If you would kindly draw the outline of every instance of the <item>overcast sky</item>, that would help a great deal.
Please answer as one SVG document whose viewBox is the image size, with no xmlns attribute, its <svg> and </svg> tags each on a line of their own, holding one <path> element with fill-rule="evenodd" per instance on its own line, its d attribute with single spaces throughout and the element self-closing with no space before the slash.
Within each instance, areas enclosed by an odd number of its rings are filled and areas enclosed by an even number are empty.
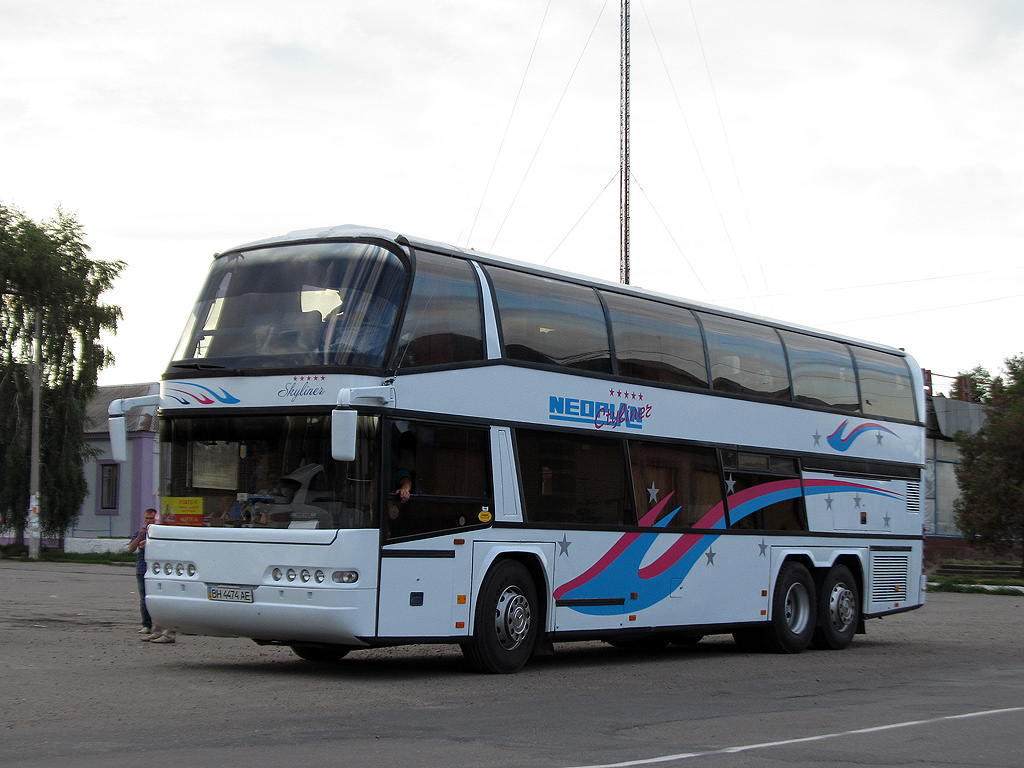
<svg viewBox="0 0 1024 768">
<path fill-rule="evenodd" d="M 43 220 L 59 205 L 78 214 L 95 258 L 126 261 L 127 268 L 106 300 L 124 308 L 121 330 L 108 340 L 118 362 L 100 375 L 102 384 L 156 381 L 165 368 L 214 252 L 295 229 L 349 223 L 379 227 L 610 280 L 618 280 L 619 3 L 614 0 L 234 1 L 0 0 L 0 201 Z M 925 367 L 946 375 L 981 364 L 996 372 L 1005 357 L 1024 352 L 1024 149 L 1024 2 L 972 0 L 847 2 L 632 0 L 632 284 L 905 348 Z"/>
</svg>

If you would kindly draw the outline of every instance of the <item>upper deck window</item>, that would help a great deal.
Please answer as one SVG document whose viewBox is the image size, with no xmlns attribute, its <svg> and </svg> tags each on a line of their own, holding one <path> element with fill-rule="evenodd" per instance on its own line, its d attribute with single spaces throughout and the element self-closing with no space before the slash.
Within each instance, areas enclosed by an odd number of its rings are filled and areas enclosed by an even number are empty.
<svg viewBox="0 0 1024 768">
<path fill-rule="evenodd" d="M 913 384 L 906 361 L 902 358 L 891 354 L 855 347 L 854 351 L 861 388 L 862 408 L 865 414 L 913 421 L 916 417 L 916 409 Z"/>
<path fill-rule="evenodd" d="M 840 343 L 794 332 L 780 331 L 788 353 L 796 402 L 828 407 L 855 412 L 859 407 L 856 377 L 850 353 L 846 346 Z"/>
<path fill-rule="evenodd" d="M 397 362 L 399 368 L 449 364 L 484 359 L 482 312 L 479 287 L 473 267 L 467 261 L 418 251 L 416 255 L 416 269 L 409 306 L 400 332 Z"/>
<path fill-rule="evenodd" d="M 708 388 L 707 368 L 700 328 L 692 313 L 686 309 L 613 293 L 602 293 L 610 314 L 618 370 L 621 375 L 663 383 Z"/>
<path fill-rule="evenodd" d="M 775 330 L 767 326 L 728 318 L 700 313 L 707 340 L 713 389 L 721 391 L 751 395 L 780 400 L 790 400 L 790 387 L 787 367 L 782 345 Z"/>
<path fill-rule="evenodd" d="M 217 258 L 173 357 L 177 363 L 239 369 L 321 365 L 383 367 L 395 319 L 406 282 L 406 270 L 398 257 L 380 246 L 361 243 L 317 243 L 261 248 Z"/>
<path fill-rule="evenodd" d="M 612 373 L 608 335 L 603 309 L 594 290 L 588 287 L 500 268 L 488 268 L 487 272 L 494 286 L 504 343 L 505 355 L 509 359 L 548 364 L 593 372 Z"/>
</svg>

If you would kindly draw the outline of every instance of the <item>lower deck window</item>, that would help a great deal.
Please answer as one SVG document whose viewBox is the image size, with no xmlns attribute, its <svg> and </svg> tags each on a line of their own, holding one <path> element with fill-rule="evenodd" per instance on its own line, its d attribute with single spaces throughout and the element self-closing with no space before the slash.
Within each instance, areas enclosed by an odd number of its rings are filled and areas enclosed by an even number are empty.
<svg viewBox="0 0 1024 768">
<path fill-rule="evenodd" d="M 518 430 L 516 434 L 523 493 L 524 512 L 529 522 L 608 526 L 635 524 L 636 520 L 627 486 L 627 473 L 621 441 L 596 439 L 580 435 L 558 434 L 532 430 Z"/>
</svg>

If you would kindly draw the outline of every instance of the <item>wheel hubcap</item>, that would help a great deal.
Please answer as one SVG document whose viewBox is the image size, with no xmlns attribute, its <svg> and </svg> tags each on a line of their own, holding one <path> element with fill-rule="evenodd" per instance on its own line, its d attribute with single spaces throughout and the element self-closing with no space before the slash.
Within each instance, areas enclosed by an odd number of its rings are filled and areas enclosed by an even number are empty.
<svg viewBox="0 0 1024 768">
<path fill-rule="evenodd" d="M 519 646 L 525 639 L 530 629 L 531 615 L 529 601 L 519 588 L 513 585 L 507 587 L 502 593 L 497 602 L 495 614 L 495 627 L 498 639 L 503 648 L 507 650 L 512 650 Z"/>
<path fill-rule="evenodd" d="M 809 595 L 805 585 L 798 583 L 790 586 L 786 594 L 785 607 L 785 616 L 787 626 L 792 633 L 799 635 L 805 630 L 810 620 L 810 604 Z"/>
<path fill-rule="evenodd" d="M 836 630 L 842 632 L 853 623 L 856 612 L 856 602 L 854 593 L 843 582 L 835 585 L 830 595 L 829 608 L 831 623 Z"/>
</svg>

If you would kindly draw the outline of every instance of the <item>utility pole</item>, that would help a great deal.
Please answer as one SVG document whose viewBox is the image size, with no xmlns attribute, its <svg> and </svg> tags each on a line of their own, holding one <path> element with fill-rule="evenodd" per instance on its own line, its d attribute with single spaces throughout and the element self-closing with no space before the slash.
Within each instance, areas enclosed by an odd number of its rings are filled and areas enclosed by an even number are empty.
<svg viewBox="0 0 1024 768">
<path fill-rule="evenodd" d="M 620 55 L 620 282 L 628 285 L 630 281 L 629 242 L 629 191 L 630 187 L 629 152 L 629 0 L 621 0 L 620 31 L 621 50 Z"/>
<path fill-rule="evenodd" d="M 29 559 L 39 560 L 40 551 L 39 481 L 40 435 L 40 412 L 42 365 L 42 303 L 37 299 L 35 310 L 34 327 L 33 382 L 32 421 L 30 469 L 30 496 L 28 516 L 29 542 Z"/>
</svg>

